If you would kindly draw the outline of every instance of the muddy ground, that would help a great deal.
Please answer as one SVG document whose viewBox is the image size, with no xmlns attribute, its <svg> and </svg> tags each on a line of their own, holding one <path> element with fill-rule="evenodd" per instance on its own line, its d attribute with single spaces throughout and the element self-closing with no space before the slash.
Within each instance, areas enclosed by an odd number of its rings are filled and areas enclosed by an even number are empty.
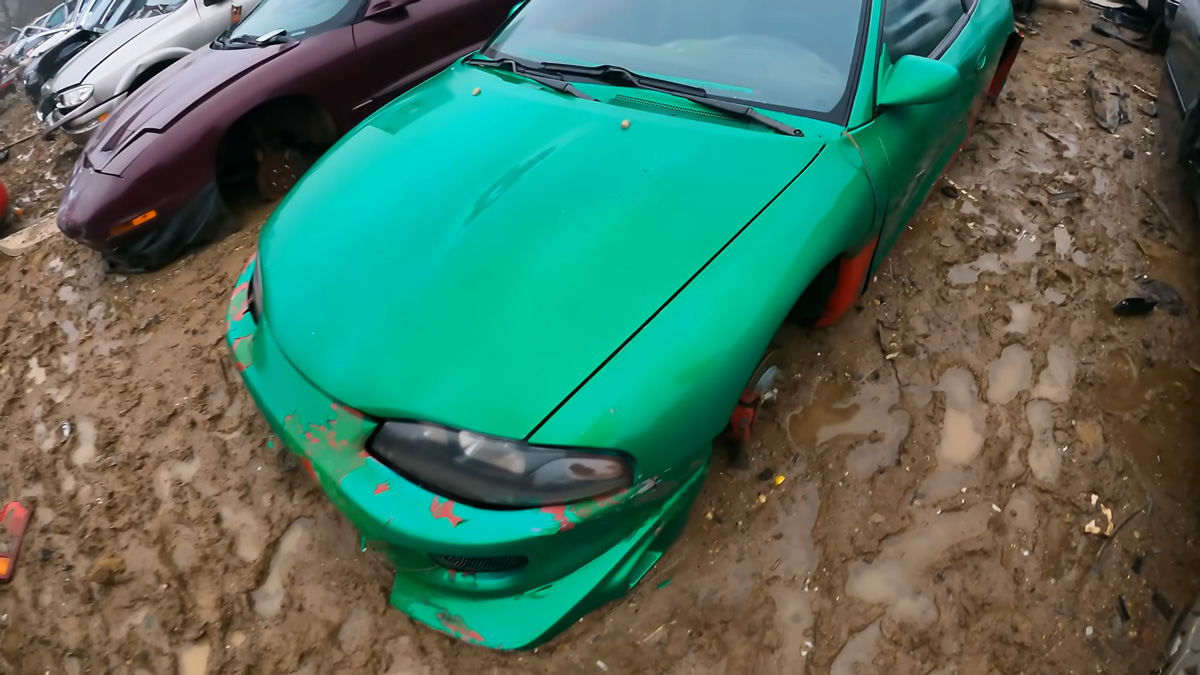
<svg viewBox="0 0 1200 675">
<path fill-rule="evenodd" d="M 79 152 L 61 133 L 48 142 L 38 137 L 28 138 L 41 130 L 32 107 L 21 92 L 14 92 L 0 100 L 0 149 L 15 143 L 8 151 L 8 156 L 0 165 L 0 174 L 10 195 L 10 212 L 8 221 L 0 223 L 0 235 L 27 226 L 56 211 L 61 193 Z"/>
<path fill-rule="evenodd" d="M 23 258 L 0 260 L 0 496 L 37 503 L 36 515 L 16 579 L 0 591 L 0 673 L 224 674 L 661 673 L 888 673 L 1008 675 L 1019 673 L 1150 673 L 1158 664 L 1171 616 L 1199 591 L 1196 493 L 1200 346 L 1195 214 L 1174 169 L 1160 153 L 1161 123 L 1140 111 L 1160 82 L 1160 60 L 1124 46 L 1071 45 L 1094 17 L 1046 13 L 1030 36 L 1000 105 L 990 110 L 950 176 L 963 193 L 935 193 L 853 314 L 832 330 L 783 330 L 788 377 L 756 431 L 750 470 L 717 463 L 681 540 L 626 600 L 589 615 L 557 640 L 531 654 L 493 654 L 414 625 L 386 603 L 391 574 L 378 555 L 359 552 L 357 536 L 296 465 L 270 446 L 270 433 L 229 365 L 222 338 L 224 302 L 266 213 L 249 214 L 242 232 L 151 277 L 104 276 L 97 257 L 56 237 Z M 1132 122 L 1110 135 L 1094 123 L 1084 81 L 1090 67 L 1102 67 L 1131 91 Z M 1118 319 L 1110 307 L 1138 289 L 1140 273 L 1168 283 L 1183 296 L 1180 310 Z M 22 125 L 17 107 L 0 116 L 5 133 Z M 1146 194 L 1159 196 L 1166 218 Z"/>
</svg>

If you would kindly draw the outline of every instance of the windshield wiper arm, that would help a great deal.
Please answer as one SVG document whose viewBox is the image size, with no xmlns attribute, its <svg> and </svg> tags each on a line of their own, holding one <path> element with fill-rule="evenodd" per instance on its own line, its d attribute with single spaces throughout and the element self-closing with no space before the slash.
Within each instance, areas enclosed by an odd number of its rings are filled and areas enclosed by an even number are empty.
<svg viewBox="0 0 1200 675">
<path fill-rule="evenodd" d="M 233 44 L 257 46 L 265 46 L 274 44 L 278 44 L 290 41 L 287 35 L 287 31 L 283 29 L 276 29 L 259 36 L 250 35 L 244 34 L 223 40 L 224 44 Z"/>
<path fill-rule="evenodd" d="M 543 63 L 538 66 L 547 72 L 592 78 L 607 83 L 638 88 L 677 96 L 704 106 L 755 122 L 787 136 L 803 137 L 802 131 L 783 122 L 762 114 L 752 107 L 711 97 L 705 89 L 668 80 L 640 75 L 622 67 L 610 65 L 589 66 L 561 63 Z"/>
<path fill-rule="evenodd" d="M 277 44 L 289 41 L 287 29 L 279 28 L 271 31 L 255 38 L 254 43 L 261 45 Z"/>
<path fill-rule="evenodd" d="M 504 58 L 495 60 L 487 59 L 476 56 L 471 56 L 464 60 L 465 64 L 508 71 L 533 81 L 547 88 L 586 100 L 593 101 L 598 100 L 580 90 L 571 83 L 559 78 L 546 77 L 536 73 L 540 68 L 531 68 L 524 66 L 513 59 Z"/>
</svg>

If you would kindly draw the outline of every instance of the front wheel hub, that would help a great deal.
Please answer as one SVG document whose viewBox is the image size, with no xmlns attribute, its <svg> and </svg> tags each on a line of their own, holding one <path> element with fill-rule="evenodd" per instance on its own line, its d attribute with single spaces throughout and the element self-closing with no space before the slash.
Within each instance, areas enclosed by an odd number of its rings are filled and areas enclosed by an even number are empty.
<svg viewBox="0 0 1200 675">
<path fill-rule="evenodd" d="M 257 174 L 257 184 L 260 192 L 268 199 L 274 201 L 280 199 L 290 191 L 308 167 L 308 163 L 301 153 L 292 149 L 281 151 L 264 151 L 260 159 Z"/>
<path fill-rule="evenodd" d="M 729 434 L 732 439 L 740 444 L 744 444 L 749 441 L 752 424 L 762 403 L 773 398 L 775 394 L 775 385 L 781 372 L 779 365 L 780 357 L 778 348 L 772 348 L 765 354 L 739 399 L 730 419 Z"/>
</svg>

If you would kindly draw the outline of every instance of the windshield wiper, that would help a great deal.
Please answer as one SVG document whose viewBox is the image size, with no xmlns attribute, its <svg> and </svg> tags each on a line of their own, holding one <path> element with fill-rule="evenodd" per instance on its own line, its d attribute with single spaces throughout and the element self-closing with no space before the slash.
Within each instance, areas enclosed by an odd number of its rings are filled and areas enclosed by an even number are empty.
<svg viewBox="0 0 1200 675">
<path fill-rule="evenodd" d="M 586 100 L 593 101 L 598 100 L 580 90 L 572 84 L 560 78 L 546 77 L 536 73 L 542 69 L 527 67 L 510 58 L 504 58 L 495 60 L 487 59 L 476 56 L 471 56 L 463 60 L 465 64 L 508 71 L 533 81 L 547 88 Z"/>
<path fill-rule="evenodd" d="M 539 68 L 547 72 L 591 78 L 605 83 L 621 86 L 628 86 L 673 95 L 728 114 L 750 120 L 788 136 L 803 137 L 802 131 L 783 122 L 762 114 L 752 107 L 711 97 L 705 89 L 669 80 L 640 75 L 622 67 L 611 65 L 587 66 L 562 63 L 540 63 Z"/>
<path fill-rule="evenodd" d="M 224 44 L 234 44 L 256 46 L 264 46 L 289 42 L 290 40 L 287 35 L 287 31 L 283 29 L 276 29 L 259 36 L 247 35 L 245 34 L 223 40 Z"/>
</svg>

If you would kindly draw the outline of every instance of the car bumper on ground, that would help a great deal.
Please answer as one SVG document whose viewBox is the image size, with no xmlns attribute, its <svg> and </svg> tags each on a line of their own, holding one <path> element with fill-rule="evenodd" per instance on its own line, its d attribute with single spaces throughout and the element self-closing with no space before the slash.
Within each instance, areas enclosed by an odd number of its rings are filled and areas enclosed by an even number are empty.
<svg viewBox="0 0 1200 675">
<path fill-rule="evenodd" d="M 267 321 L 256 321 L 250 310 L 250 284 L 256 262 L 253 258 L 239 279 L 227 313 L 227 340 L 235 363 L 256 403 L 286 448 L 297 457 L 337 507 L 360 529 L 364 542 L 381 551 L 397 569 L 390 602 L 412 618 L 459 639 L 497 649 L 529 649 L 556 635 L 590 610 L 626 594 L 658 560 L 686 522 L 687 512 L 707 473 L 708 459 L 698 461 L 678 480 L 647 479 L 618 494 L 569 505 L 517 510 L 490 510 L 464 505 L 426 490 L 385 467 L 365 450 L 377 422 L 329 398 L 303 377 L 280 350 Z"/>
</svg>

